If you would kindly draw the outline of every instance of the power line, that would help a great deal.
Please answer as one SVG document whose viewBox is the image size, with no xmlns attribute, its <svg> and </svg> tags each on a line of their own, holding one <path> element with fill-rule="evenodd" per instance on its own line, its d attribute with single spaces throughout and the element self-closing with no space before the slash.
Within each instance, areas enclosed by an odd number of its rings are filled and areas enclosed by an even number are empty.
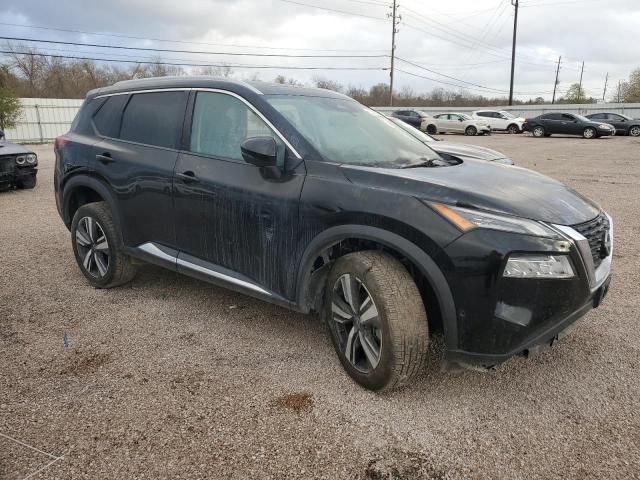
<svg viewBox="0 0 640 480">
<path fill-rule="evenodd" d="M 176 53 L 199 54 L 213 55 L 234 56 L 267 57 L 298 58 L 385 58 L 389 56 L 385 54 L 373 55 L 335 55 L 289 54 L 263 53 L 229 52 L 219 52 L 171 49 L 144 47 L 137 47 L 117 45 L 100 44 L 40 39 L 17 37 L 0 36 L 0 39 L 13 41 L 17 41 L 53 44 L 58 44 L 99 48 L 120 49 L 142 51 L 149 51 L 163 53 Z"/>
<path fill-rule="evenodd" d="M 292 0 L 278 0 L 286 3 L 294 4 L 299 6 L 303 6 L 331 12 L 355 16 L 372 19 L 380 21 L 387 21 L 386 19 L 365 14 L 330 8 L 296 1 Z"/>
<path fill-rule="evenodd" d="M 82 30 L 58 28 L 36 25 L 30 25 L 0 22 L 1 25 L 20 28 L 43 29 L 41 30 L 56 31 L 70 33 L 77 33 L 85 35 L 100 36 L 150 41 L 194 45 L 218 46 L 233 48 L 250 48 L 270 50 L 312 51 L 343 52 L 383 51 L 381 50 L 361 50 L 339 49 L 321 49 L 293 47 L 279 47 L 239 44 L 235 44 L 204 42 L 190 41 L 161 38 L 145 37 L 130 35 L 109 33 L 95 32 Z"/>
<path fill-rule="evenodd" d="M 323 67 L 314 66 L 310 67 L 296 66 L 257 65 L 239 64 L 234 64 L 188 63 L 179 63 L 156 61 L 145 61 L 129 60 L 106 58 L 101 58 L 82 56 L 57 55 L 43 53 L 25 52 L 17 52 L 9 50 L 0 50 L 0 54 L 26 55 L 34 57 L 38 56 L 67 59 L 109 62 L 175 66 L 190 67 L 222 67 L 237 68 L 260 69 L 304 70 L 336 70 L 359 71 L 383 71 L 389 69 L 386 67 Z"/>
</svg>

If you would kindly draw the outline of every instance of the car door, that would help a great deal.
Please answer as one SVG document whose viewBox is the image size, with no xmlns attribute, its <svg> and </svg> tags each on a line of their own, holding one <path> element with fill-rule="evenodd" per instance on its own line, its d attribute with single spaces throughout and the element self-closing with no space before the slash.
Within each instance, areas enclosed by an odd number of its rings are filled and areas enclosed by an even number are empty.
<svg viewBox="0 0 640 480">
<path fill-rule="evenodd" d="M 562 114 L 561 119 L 561 123 L 563 131 L 562 133 L 565 133 L 573 135 L 582 135 L 585 125 L 573 115 L 569 114 Z"/>
<path fill-rule="evenodd" d="M 562 118 L 561 114 L 557 113 L 553 113 L 549 114 L 543 115 L 540 119 L 545 129 L 545 133 L 550 134 L 565 133 L 563 127 L 562 122 Z"/>
<path fill-rule="evenodd" d="M 172 247 L 175 243 L 175 236 L 171 220 L 173 172 L 177 159 L 188 95 L 187 91 L 163 91 L 110 96 L 104 107 L 116 105 L 111 114 L 118 116 L 118 122 L 104 133 L 102 141 L 94 146 L 95 156 L 91 161 L 91 168 L 98 177 L 104 179 L 116 197 L 124 244 L 136 247 L 150 241 Z M 93 121 L 100 121 L 97 115 Z"/>
<path fill-rule="evenodd" d="M 626 131 L 627 127 L 627 120 L 623 117 L 617 114 L 611 113 L 607 113 L 604 122 L 613 125 L 617 131 Z"/>
<path fill-rule="evenodd" d="M 266 295 L 293 298 L 290 281 L 292 249 L 297 235 L 299 199 L 305 176 L 304 163 L 293 154 L 260 114 L 242 98 L 229 92 L 192 92 L 187 118 L 188 141 L 178 158 L 174 182 L 174 202 L 177 245 L 179 250 L 178 269 L 190 274 L 195 270 L 219 277 L 220 273 L 235 283 Z M 280 169 L 273 170 L 252 165 L 244 161 L 240 148 L 245 139 L 258 136 L 272 136 L 277 142 Z"/>
<path fill-rule="evenodd" d="M 450 116 L 449 114 L 451 132 L 452 131 L 457 133 L 464 132 L 466 127 L 466 123 L 462 117 L 456 114 L 451 114 Z"/>
<path fill-rule="evenodd" d="M 501 130 L 506 130 L 510 121 L 510 120 L 505 117 L 502 113 L 498 112 L 492 112 L 492 117 L 494 118 L 489 119 L 489 123 L 492 129 Z"/>
</svg>

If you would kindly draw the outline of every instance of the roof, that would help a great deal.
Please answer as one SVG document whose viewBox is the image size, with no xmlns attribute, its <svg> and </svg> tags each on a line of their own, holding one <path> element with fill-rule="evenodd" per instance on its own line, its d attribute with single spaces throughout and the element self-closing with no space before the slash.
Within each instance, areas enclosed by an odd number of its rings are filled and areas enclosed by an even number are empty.
<svg viewBox="0 0 640 480">
<path fill-rule="evenodd" d="M 290 85 L 260 82 L 246 82 L 225 77 L 203 76 L 167 76 L 121 81 L 110 86 L 90 91 L 87 96 L 124 92 L 129 91 L 165 88 L 209 88 L 228 89 L 232 91 L 247 90 L 259 95 L 289 95 L 316 96 L 347 99 L 351 97 L 325 89 L 301 87 Z"/>
</svg>

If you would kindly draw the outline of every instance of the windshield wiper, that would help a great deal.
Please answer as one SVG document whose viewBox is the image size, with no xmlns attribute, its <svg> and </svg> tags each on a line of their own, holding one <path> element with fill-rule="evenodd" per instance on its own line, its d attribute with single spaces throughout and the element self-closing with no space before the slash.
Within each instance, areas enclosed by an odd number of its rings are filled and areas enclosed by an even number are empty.
<svg viewBox="0 0 640 480">
<path fill-rule="evenodd" d="M 440 159 L 431 159 L 422 161 L 402 166 L 401 169 L 420 168 L 425 168 L 446 166 L 450 165 L 448 163 Z"/>
</svg>

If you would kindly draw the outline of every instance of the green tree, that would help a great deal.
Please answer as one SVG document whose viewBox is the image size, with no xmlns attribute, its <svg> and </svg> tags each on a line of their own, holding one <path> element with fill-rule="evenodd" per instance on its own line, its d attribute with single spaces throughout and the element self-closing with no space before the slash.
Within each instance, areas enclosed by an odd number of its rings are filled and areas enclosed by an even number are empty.
<svg viewBox="0 0 640 480">
<path fill-rule="evenodd" d="M 579 83 L 573 83 L 569 88 L 564 98 L 564 103 L 586 103 L 586 97 L 584 89 L 580 85 Z"/>
<path fill-rule="evenodd" d="M 631 103 L 635 103 L 640 102 L 640 69 L 635 69 L 630 75 L 628 82 L 625 82 L 625 87 L 623 91 L 623 97 L 625 102 Z"/>
<path fill-rule="evenodd" d="M 20 115 L 21 105 L 19 100 L 12 91 L 6 88 L 0 88 L 0 129 L 3 130 L 15 127 L 17 121 Z"/>
</svg>

